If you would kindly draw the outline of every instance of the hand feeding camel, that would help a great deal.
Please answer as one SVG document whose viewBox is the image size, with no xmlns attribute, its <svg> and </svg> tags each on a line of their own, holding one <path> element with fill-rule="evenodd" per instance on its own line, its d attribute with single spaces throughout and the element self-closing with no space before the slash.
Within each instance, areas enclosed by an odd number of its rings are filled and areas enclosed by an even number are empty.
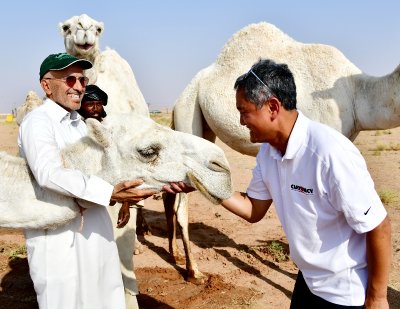
<svg viewBox="0 0 400 309">
<path fill-rule="evenodd" d="M 144 180 L 142 187 L 161 190 L 163 185 L 173 181 L 182 181 L 196 188 L 212 202 L 216 203 L 232 194 L 231 180 L 228 162 L 222 150 L 214 144 L 203 139 L 162 126 L 147 117 L 132 113 L 123 115 L 110 115 L 101 123 L 92 119 L 87 120 L 89 134 L 76 143 L 66 147 L 61 153 L 65 167 L 82 170 L 85 174 L 94 174 L 115 185 L 120 181 L 139 178 Z M 79 214 L 78 210 L 73 198 L 60 195 L 48 190 L 41 189 L 30 172 L 26 162 L 21 158 L 0 152 L 0 167 L 2 171 L 0 178 L 0 226 L 15 228 L 52 228 L 65 224 Z M 122 266 L 132 272 L 132 259 L 126 256 Z M 133 292 L 125 286 L 127 309 Z M 86 160 L 90 156 L 90 161 Z"/>
<path fill-rule="evenodd" d="M 247 72 L 253 64 L 261 58 L 268 58 L 280 63 L 287 63 L 294 75 L 297 87 L 297 97 L 298 107 L 306 116 L 335 128 L 353 141 L 361 130 L 376 130 L 393 128 L 400 125 L 400 65 L 394 72 L 379 78 L 366 75 L 346 58 L 340 51 L 331 46 L 316 44 L 304 44 L 296 41 L 271 24 L 263 22 L 258 24 L 252 24 L 237 32 L 226 44 L 214 63 L 198 72 L 177 100 L 173 110 L 174 129 L 193 134 L 215 142 L 216 136 L 226 144 L 240 153 L 253 156 L 257 155 L 259 144 L 251 144 L 248 129 L 239 124 L 239 113 L 236 109 L 235 94 L 233 87 L 236 78 Z M 175 243 L 172 250 L 174 256 L 180 257 Z M 176 242 L 176 235 L 170 235 L 172 243 Z M 187 198 L 176 196 L 181 201 L 187 201 Z M 170 204 L 174 204 L 174 197 L 170 196 Z M 179 205 L 174 207 L 186 208 L 186 206 Z M 201 278 L 200 272 L 194 276 Z"/>
</svg>

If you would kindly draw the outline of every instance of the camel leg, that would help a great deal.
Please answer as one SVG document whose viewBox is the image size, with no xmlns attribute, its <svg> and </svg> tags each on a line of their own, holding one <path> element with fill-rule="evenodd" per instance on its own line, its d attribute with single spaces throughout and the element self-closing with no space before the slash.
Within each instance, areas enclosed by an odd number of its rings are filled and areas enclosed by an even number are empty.
<svg viewBox="0 0 400 309">
<path fill-rule="evenodd" d="M 191 246 L 189 236 L 188 208 L 189 202 L 188 194 L 180 193 L 177 197 L 177 203 L 175 201 L 177 221 L 181 231 L 182 237 L 186 258 L 187 280 L 193 283 L 198 284 L 204 284 L 206 277 L 199 270 L 195 259 L 192 254 L 191 250 Z"/>
<path fill-rule="evenodd" d="M 131 220 L 135 219 L 132 217 L 133 213 L 132 212 L 132 208 L 136 208 L 136 224 L 135 228 L 136 228 L 135 239 L 134 252 L 133 250 L 134 255 L 138 255 L 144 252 L 144 247 L 143 245 L 138 238 L 139 235 L 151 235 L 150 227 L 149 226 L 145 220 L 144 216 L 143 215 L 143 211 L 144 201 L 141 201 L 131 208 Z"/>
<path fill-rule="evenodd" d="M 138 308 L 136 296 L 138 293 L 138 287 L 136 277 L 134 272 L 133 255 L 135 246 L 136 228 L 136 222 L 137 208 L 133 207 L 130 208 L 130 219 L 126 226 L 120 229 L 116 228 L 118 218 L 118 214 L 121 204 L 117 204 L 114 206 L 108 208 L 114 228 L 114 236 L 118 249 L 122 276 L 125 293 L 126 309 L 134 309 Z"/>
<path fill-rule="evenodd" d="M 179 198 L 178 195 L 167 193 L 163 193 L 163 201 L 164 205 L 167 224 L 167 230 L 169 246 L 169 251 L 172 264 L 173 263 L 181 265 L 185 263 L 185 258 L 179 250 L 177 243 L 176 237 L 177 233 L 177 224 L 175 206 L 176 202 Z"/>
<path fill-rule="evenodd" d="M 137 220 L 136 227 L 137 235 L 143 235 L 141 236 L 148 235 L 152 235 L 151 227 L 147 222 L 144 216 L 143 212 L 143 208 L 138 208 L 137 211 Z"/>
</svg>

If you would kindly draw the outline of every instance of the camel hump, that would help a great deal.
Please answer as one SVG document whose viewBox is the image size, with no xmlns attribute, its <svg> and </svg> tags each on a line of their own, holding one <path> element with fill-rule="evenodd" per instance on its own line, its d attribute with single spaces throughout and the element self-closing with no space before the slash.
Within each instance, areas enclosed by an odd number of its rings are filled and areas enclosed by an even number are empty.
<svg viewBox="0 0 400 309">
<path fill-rule="evenodd" d="M 241 29 L 232 36 L 224 46 L 219 56 L 215 62 L 219 64 L 227 64 L 228 60 L 243 59 L 243 55 L 247 55 L 250 53 L 257 53 L 256 58 L 264 53 L 258 51 L 266 45 L 265 42 L 269 42 L 270 45 L 281 44 L 296 43 L 296 41 L 275 26 L 266 22 L 260 22 L 251 24 Z"/>
</svg>

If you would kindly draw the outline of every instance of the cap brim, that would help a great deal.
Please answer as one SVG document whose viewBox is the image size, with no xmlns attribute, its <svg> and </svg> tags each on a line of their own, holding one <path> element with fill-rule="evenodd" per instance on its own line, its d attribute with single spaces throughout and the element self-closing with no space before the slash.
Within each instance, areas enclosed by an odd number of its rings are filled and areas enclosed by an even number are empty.
<svg viewBox="0 0 400 309">
<path fill-rule="evenodd" d="M 63 70 L 74 64 L 75 64 L 79 63 L 81 66 L 81 68 L 85 70 L 88 69 L 92 68 L 93 66 L 91 62 L 87 60 L 83 59 L 78 59 L 74 61 L 63 67 L 56 69 L 51 69 L 51 71 L 56 71 Z"/>
</svg>

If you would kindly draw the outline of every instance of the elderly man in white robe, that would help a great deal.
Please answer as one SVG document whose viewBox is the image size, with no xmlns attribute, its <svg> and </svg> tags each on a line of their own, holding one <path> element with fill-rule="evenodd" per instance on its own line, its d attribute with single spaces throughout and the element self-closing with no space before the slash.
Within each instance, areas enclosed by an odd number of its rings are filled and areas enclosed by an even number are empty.
<svg viewBox="0 0 400 309">
<path fill-rule="evenodd" d="M 156 193 L 152 190 L 141 190 L 134 188 L 142 182 L 138 180 L 127 181 L 114 186 L 93 175 L 85 175 L 79 171 L 62 168 L 60 151 L 64 146 L 76 141 L 87 134 L 87 129 L 76 110 L 80 108 L 81 101 L 88 80 L 84 75 L 84 70 L 93 67 L 89 61 L 76 58 L 66 53 L 50 54 L 42 63 L 40 69 L 40 83 L 47 97 L 43 105 L 34 110 L 27 115 L 20 126 L 18 141 L 21 156 L 26 159 L 33 174 L 40 186 L 64 195 L 75 197 L 79 205 L 79 200 L 89 201 L 98 205 L 86 209 L 81 207 L 81 216 L 65 226 L 52 230 L 26 230 L 25 234 L 30 272 L 40 309 L 98 309 L 102 308 L 115 309 L 125 308 L 124 291 L 117 248 L 113 235 L 112 223 L 105 207 L 116 202 L 128 202 L 135 203 Z"/>
</svg>

